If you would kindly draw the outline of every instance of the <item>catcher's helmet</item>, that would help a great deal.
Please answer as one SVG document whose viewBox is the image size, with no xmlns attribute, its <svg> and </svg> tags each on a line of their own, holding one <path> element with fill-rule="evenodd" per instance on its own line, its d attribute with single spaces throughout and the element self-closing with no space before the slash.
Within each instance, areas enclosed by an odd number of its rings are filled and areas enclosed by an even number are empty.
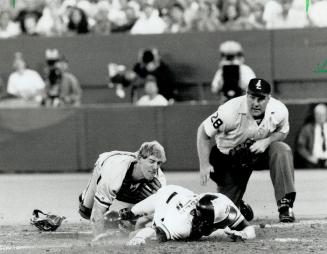
<svg viewBox="0 0 327 254">
<path fill-rule="evenodd" d="M 209 224 L 214 223 L 215 217 L 215 210 L 212 201 L 213 200 L 217 198 L 217 196 L 210 194 L 205 194 L 205 195 L 201 197 L 198 201 L 196 205 L 196 211 L 199 218 L 200 216 L 201 220 L 202 220 Z"/>
</svg>

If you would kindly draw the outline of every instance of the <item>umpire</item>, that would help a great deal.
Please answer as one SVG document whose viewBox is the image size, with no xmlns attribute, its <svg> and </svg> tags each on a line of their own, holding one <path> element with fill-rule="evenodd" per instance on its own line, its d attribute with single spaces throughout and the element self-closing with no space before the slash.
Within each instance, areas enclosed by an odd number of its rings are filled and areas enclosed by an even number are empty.
<svg viewBox="0 0 327 254">
<path fill-rule="evenodd" d="M 209 178 L 217 183 L 219 192 L 229 197 L 239 208 L 248 221 L 253 219 L 253 213 L 251 207 L 242 201 L 248 181 L 253 170 L 270 169 L 270 175 L 273 185 L 279 213 L 280 222 L 294 222 L 293 204 L 295 200 L 294 174 L 293 157 L 291 149 L 286 143 L 282 142 L 286 137 L 289 131 L 288 110 L 282 102 L 271 97 L 271 85 L 263 79 L 255 78 L 249 81 L 246 95 L 237 97 L 219 106 L 218 110 L 202 122 L 198 129 L 197 136 L 197 146 L 200 168 L 201 183 L 206 184 Z M 210 138 L 215 136 L 216 145 L 211 149 Z"/>
</svg>

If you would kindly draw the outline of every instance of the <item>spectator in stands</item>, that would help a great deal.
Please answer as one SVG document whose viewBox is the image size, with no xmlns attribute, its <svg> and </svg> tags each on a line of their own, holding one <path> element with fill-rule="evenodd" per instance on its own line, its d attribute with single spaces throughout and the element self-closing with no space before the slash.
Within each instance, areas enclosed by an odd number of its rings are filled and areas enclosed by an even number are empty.
<svg viewBox="0 0 327 254">
<path fill-rule="evenodd" d="M 240 30 L 241 28 L 237 21 L 240 16 L 240 9 L 237 1 L 236 3 L 233 2 L 226 2 L 228 3 L 224 5 L 222 12 L 222 22 L 226 30 Z"/>
<path fill-rule="evenodd" d="M 17 18 L 20 24 L 20 28 L 23 34 L 25 35 L 34 36 L 39 35 L 37 29 L 37 23 L 42 14 L 40 12 L 33 10 L 24 10 L 20 12 Z"/>
<path fill-rule="evenodd" d="M 166 106 L 168 105 L 168 101 L 165 97 L 158 93 L 158 88 L 157 84 L 156 79 L 153 75 L 148 75 L 145 80 L 144 90 L 145 94 L 136 102 L 136 105 L 141 106 Z"/>
<path fill-rule="evenodd" d="M 197 27 L 197 20 L 200 18 L 198 17 L 199 11 L 199 3 L 195 1 L 189 0 L 184 0 L 179 3 L 183 6 L 184 10 L 184 19 L 186 23 L 189 30 L 196 31 Z"/>
<path fill-rule="evenodd" d="M 67 26 L 68 30 L 68 34 L 78 35 L 79 34 L 84 34 L 89 33 L 89 28 L 88 19 L 85 13 L 82 9 L 75 7 L 71 7 L 69 15 L 69 20 Z"/>
<path fill-rule="evenodd" d="M 310 168 L 327 168 L 327 148 L 326 150 L 327 142 L 327 106 L 324 104 L 319 104 L 315 106 L 313 114 L 313 119 L 308 121 L 301 129 L 298 136 L 296 146 L 296 150 L 297 154 L 300 158 L 297 167 Z"/>
<path fill-rule="evenodd" d="M 19 25 L 19 24 L 11 20 L 11 14 L 10 12 L 5 10 L 1 10 L 0 13 L 0 37 L 1 39 L 14 37 L 20 34 L 21 32 Z"/>
<path fill-rule="evenodd" d="M 116 32 L 114 33 L 121 32 L 130 32 L 130 31 L 134 25 L 137 20 L 136 8 L 133 7 L 129 5 L 128 5 L 121 9 L 122 13 L 122 15 L 120 19 L 119 20 L 117 19 L 113 22 L 112 23 L 112 32 Z"/>
<path fill-rule="evenodd" d="M 164 33 L 166 30 L 166 24 L 160 16 L 159 18 L 159 11 L 156 9 L 151 5 L 147 3 L 142 7 L 142 12 L 137 20 L 133 26 L 131 30 L 131 34 L 157 34 Z"/>
<path fill-rule="evenodd" d="M 171 33 L 177 33 L 186 32 L 190 30 L 190 27 L 188 27 L 186 22 L 184 18 L 184 10 L 183 6 L 178 3 L 174 3 L 169 9 L 165 9 L 166 13 L 164 14 L 166 26 L 166 32 Z"/>
<path fill-rule="evenodd" d="M 266 25 L 264 20 L 263 17 L 264 6 L 262 4 L 258 3 L 255 3 L 251 5 L 251 14 L 249 19 L 250 23 L 251 24 L 253 29 L 265 29 L 265 27 Z"/>
<path fill-rule="evenodd" d="M 308 15 L 309 21 L 311 26 L 320 27 L 326 27 L 327 25 L 327 14 L 326 16 L 327 10 L 327 1 L 319 0 L 312 0 L 311 3 L 308 13 Z"/>
<path fill-rule="evenodd" d="M 299 10 L 296 5 L 292 5 L 294 0 L 271 0 L 266 3 L 263 15 L 263 19 L 265 20 L 267 29 L 279 29 L 302 28 L 307 26 L 307 19 L 305 13 L 303 9 Z"/>
<path fill-rule="evenodd" d="M 38 34 L 45 36 L 59 36 L 63 34 L 66 30 L 66 26 L 65 26 L 61 11 L 61 0 L 47 0 L 45 8 L 43 10 L 42 15 L 38 21 L 36 26 L 36 30 Z"/>
<path fill-rule="evenodd" d="M 49 70 L 47 80 L 47 85 L 44 98 L 43 99 L 43 105 L 48 106 L 56 107 L 63 106 L 78 106 L 81 104 L 82 90 L 79 83 L 78 79 L 73 74 L 68 71 L 68 63 L 67 59 L 62 55 L 53 65 Z"/>
<path fill-rule="evenodd" d="M 222 103 L 230 99 L 241 95 L 245 93 L 248 84 L 251 79 L 255 77 L 255 73 L 249 66 L 244 63 L 245 59 L 244 57 L 242 45 L 238 42 L 234 41 L 226 41 L 221 44 L 219 49 L 221 58 L 218 69 L 214 76 L 213 80 L 211 84 L 211 89 L 212 93 L 218 95 L 219 102 Z"/>
<path fill-rule="evenodd" d="M 174 80 L 172 73 L 169 67 L 162 59 L 157 48 L 150 48 L 144 49 L 139 50 L 138 57 L 138 62 L 134 65 L 133 70 L 137 75 L 137 79 L 133 83 L 133 87 L 137 89 L 138 87 L 142 87 L 144 84 L 144 80 L 148 75 L 152 75 L 156 78 L 159 92 L 162 95 L 167 99 L 172 101 L 175 98 L 176 92 Z"/>
<path fill-rule="evenodd" d="M 45 84 L 39 73 L 32 69 L 28 69 L 21 53 L 16 51 L 13 64 L 14 72 L 9 75 L 7 86 L 7 93 L 14 97 L 19 99 L 19 101 L 23 101 L 27 103 L 30 103 L 39 105 L 42 99 L 42 94 L 45 88 Z"/>
<path fill-rule="evenodd" d="M 99 9 L 96 16 L 94 17 L 95 21 L 95 24 L 93 28 L 93 32 L 96 34 L 103 35 L 107 35 L 111 34 L 112 25 L 108 17 L 109 13 L 110 12 L 106 9 Z"/>
<path fill-rule="evenodd" d="M 234 25 L 240 29 L 238 30 L 248 30 L 260 28 L 260 24 L 255 21 L 257 21 L 253 15 L 252 8 L 248 3 L 244 1 L 243 3 L 243 1 L 239 3 L 239 5 L 240 15 L 237 20 L 236 20 Z M 262 23 L 262 27 L 263 29 L 263 25 Z M 262 12 L 261 15 L 262 17 Z"/>
<path fill-rule="evenodd" d="M 199 31 L 204 31 L 211 32 L 221 30 L 223 29 L 223 27 L 219 20 L 220 13 L 218 9 L 213 3 L 206 1 L 202 1 L 199 5 L 198 15 L 198 19 L 196 22 L 196 29 Z"/>
</svg>

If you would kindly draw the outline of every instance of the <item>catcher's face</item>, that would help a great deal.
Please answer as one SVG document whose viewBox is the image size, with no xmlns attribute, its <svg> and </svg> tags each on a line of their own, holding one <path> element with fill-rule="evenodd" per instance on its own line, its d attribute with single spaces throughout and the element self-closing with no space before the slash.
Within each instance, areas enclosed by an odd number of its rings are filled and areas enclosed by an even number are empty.
<svg viewBox="0 0 327 254">
<path fill-rule="evenodd" d="M 263 96 L 256 96 L 251 94 L 247 94 L 247 102 L 249 113 L 254 117 L 259 117 L 263 115 L 265 113 L 266 107 L 269 101 L 270 96 L 269 95 Z"/>
<path fill-rule="evenodd" d="M 162 163 L 162 161 L 156 157 L 151 155 L 152 156 L 150 156 L 146 158 L 140 158 L 140 163 L 141 169 L 145 179 L 150 180 L 152 180 L 158 174 L 158 170 L 160 167 Z"/>
</svg>

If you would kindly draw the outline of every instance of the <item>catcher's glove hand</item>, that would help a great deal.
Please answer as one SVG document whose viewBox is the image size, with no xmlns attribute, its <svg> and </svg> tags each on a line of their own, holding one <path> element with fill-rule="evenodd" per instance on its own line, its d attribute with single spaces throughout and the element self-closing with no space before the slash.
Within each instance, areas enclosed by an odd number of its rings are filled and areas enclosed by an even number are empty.
<svg viewBox="0 0 327 254">
<path fill-rule="evenodd" d="M 254 164 L 257 159 L 256 155 L 250 151 L 250 148 L 255 141 L 256 140 L 251 139 L 247 139 L 245 142 L 238 145 L 232 149 L 230 150 L 229 154 L 233 163 L 233 167 L 236 168 L 250 168 Z"/>
<path fill-rule="evenodd" d="M 66 217 L 62 216 L 58 216 L 56 215 L 43 213 L 43 212 L 37 209 L 36 208 L 33 212 L 33 216 L 30 220 L 30 223 L 35 226 L 42 231 L 54 231 L 60 226 L 62 222 Z M 41 213 L 41 217 L 40 215 Z"/>
<path fill-rule="evenodd" d="M 123 208 L 118 212 L 113 210 L 109 211 L 104 214 L 105 228 L 110 229 L 115 228 L 119 228 L 121 232 L 125 233 L 129 233 L 135 229 L 135 224 L 136 220 L 141 216 L 134 215 L 131 211 L 130 208 Z"/>
<path fill-rule="evenodd" d="M 125 185 L 124 182 L 119 192 L 117 195 L 117 200 L 118 200 L 129 203 L 135 204 L 143 200 L 149 196 L 155 193 L 161 188 L 161 184 L 159 180 L 157 178 L 153 178 L 153 180 L 149 181 L 148 180 L 137 183 L 135 188 L 130 186 L 135 186 L 131 183 L 129 183 Z"/>
</svg>

